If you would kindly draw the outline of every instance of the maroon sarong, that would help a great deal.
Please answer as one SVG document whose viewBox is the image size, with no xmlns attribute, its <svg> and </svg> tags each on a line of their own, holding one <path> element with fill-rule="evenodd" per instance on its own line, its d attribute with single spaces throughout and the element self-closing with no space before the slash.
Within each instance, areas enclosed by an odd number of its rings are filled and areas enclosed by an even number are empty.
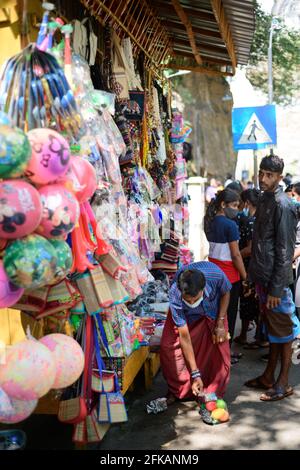
<svg viewBox="0 0 300 470">
<path fill-rule="evenodd" d="M 213 344 L 212 338 L 212 334 L 215 327 L 215 321 L 207 317 L 196 321 L 189 325 L 189 330 L 194 351 L 197 366 L 201 373 L 204 386 L 204 393 L 211 393 L 215 392 L 219 397 L 223 397 L 230 377 L 230 351 L 229 342 Z M 169 392 L 180 399 L 193 397 L 191 386 L 191 378 L 181 348 L 178 330 L 169 311 L 165 326 L 163 332 L 160 349 L 160 356 L 162 371 L 168 385 Z"/>
</svg>

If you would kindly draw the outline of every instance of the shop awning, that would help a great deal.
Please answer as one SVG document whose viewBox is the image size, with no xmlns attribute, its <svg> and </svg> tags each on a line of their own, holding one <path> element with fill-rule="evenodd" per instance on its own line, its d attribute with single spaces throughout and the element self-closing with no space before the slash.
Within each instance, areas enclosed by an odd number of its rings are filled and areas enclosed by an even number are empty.
<svg viewBox="0 0 300 470">
<path fill-rule="evenodd" d="M 156 10 L 159 18 L 172 40 L 173 54 L 168 66 L 176 69 L 184 68 L 199 71 L 216 71 L 233 74 L 237 64 L 247 64 L 254 31 L 254 9 L 253 0 L 151 0 L 151 3 Z"/>
<path fill-rule="evenodd" d="M 127 35 L 132 39 L 137 49 L 143 51 L 146 57 L 147 65 L 157 68 L 165 68 L 184 69 L 205 73 L 230 75 L 234 74 L 236 65 L 247 63 L 254 31 L 254 0 L 108 0 L 80 0 L 90 13 L 101 21 L 110 21 L 121 37 Z"/>
</svg>

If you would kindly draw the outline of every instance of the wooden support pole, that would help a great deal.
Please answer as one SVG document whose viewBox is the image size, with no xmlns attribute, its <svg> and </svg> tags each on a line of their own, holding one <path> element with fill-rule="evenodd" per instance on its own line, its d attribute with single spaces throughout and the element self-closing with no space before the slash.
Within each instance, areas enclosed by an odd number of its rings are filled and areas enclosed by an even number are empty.
<svg viewBox="0 0 300 470">
<path fill-rule="evenodd" d="M 231 32 L 230 26 L 227 19 L 222 1 L 223 0 L 211 0 L 212 8 L 217 22 L 219 26 L 220 32 L 225 44 L 230 58 L 232 63 L 233 71 L 234 73 L 237 63 L 235 48 Z"/>
<path fill-rule="evenodd" d="M 200 56 L 199 52 L 197 48 L 195 37 L 193 30 L 192 25 L 186 13 L 182 7 L 179 0 L 172 0 L 172 3 L 175 10 L 178 16 L 181 20 L 182 22 L 185 26 L 188 36 L 191 47 L 196 61 L 198 65 L 202 65 L 202 60 Z"/>
</svg>

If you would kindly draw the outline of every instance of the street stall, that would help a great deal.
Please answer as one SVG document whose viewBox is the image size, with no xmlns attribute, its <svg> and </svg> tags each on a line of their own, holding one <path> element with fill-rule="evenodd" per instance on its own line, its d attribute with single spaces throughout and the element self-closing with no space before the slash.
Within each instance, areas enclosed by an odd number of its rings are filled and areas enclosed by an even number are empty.
<svg viewBox="0 0 300 470">
<path fill-rule="evenodd" d="M 6 55 L 0 74 L 0 308 L 1 339 L 10 346 L 0 367 L 0 422 L 7 425 L 21 422 L 33 413 L 56 413 L 60 422 L 74 426 L 73 441 L 78 444 L 99 442 L 111 424 L 128 420 L 124 396 L 140 370 L 144 369 L 146 386 L 150 386 L 159 365 L 158 355 L 150 352 L 150 345 L 158 347 L 167 311 L 169 283 L 180 265 L 190 263 L 193 255 L 188 248 L 188 198 L 186 186 L 186 162 L 183 156 L 183 144 L 192 130 L 184 121 L 183 116 L 171 109 L 171 88 L 163 73 L 163 68 L 188 68 L 174 42 L 173 28 L 186 34 L 200 72 L 232 74 L 236 63 L 231 36 L 220 29 L 218 41 L 226 45 L 226 65 L 218 58 L 201 59 L 197 49 L 192 26 L 187 17 L 188 9 L 173 0 L 169 30 L 160 2 L 82 0 L 81 2 L 59 1 L 56 5 L 44 2 L 35 12 L 26 9 L 27 1 L 18 12 L 22 49 Z M 13 28 L 16 2 L 8 1 L 1 12 L 6 14 L 6 28 Z M 209 16 L 216 26 L 224 21 L 223 9 L 212 1 Z"/>
</svg>

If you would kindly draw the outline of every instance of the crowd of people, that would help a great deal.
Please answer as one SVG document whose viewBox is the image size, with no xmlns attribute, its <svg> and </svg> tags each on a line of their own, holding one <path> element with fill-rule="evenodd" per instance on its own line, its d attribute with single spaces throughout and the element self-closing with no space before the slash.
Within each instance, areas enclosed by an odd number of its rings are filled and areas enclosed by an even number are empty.
<svg viewBox="0 0 300 470">
<path fill-rule="evenodd" d="M 300 183 L 289 184 L 284 192 L 282 184 L 284 163 L 282 159 L 273 154 L 262 158 L 259 170 L 259 189 L 254 188 L 250 181 L 246 186 L 228 177 L 223 189 L 213 178 L 206 192 L 207 208 L 204 223 L 204 229 L 209 245 L 209 260 L 184 266 L 178 273 L 170 290 L 170 309 L 161 344 L 161 354 L 162 370 L 169 387 L 168 402 L 193 396 L 204 397 L 212 393 L 223 398 L 230 376 L 230 366 L 239 362 L 241 354 L 236 352 L 233 346 L 237 343 L 249 349 L 270 347 L 265 359 L 267 363 L 264 371 L 259 377 L 251 378 L 245 383 L 246 387 L 262 390 L 261 401 L 276 401 L 293 394 L 293 389 L 289 383 L 289 372 L 292 354 L 292 343 L 300 334 L 300 324 L 298 316 L 300 304 Z M 235 332 L 238 310 L 241 318 L 241 330 L 237 336 Z M 257 328 L 253 341 L 248 341 L 248 332 L 251 326 Z M 281 367 L 276 377 L 277 364 Z"/>
</svg>

